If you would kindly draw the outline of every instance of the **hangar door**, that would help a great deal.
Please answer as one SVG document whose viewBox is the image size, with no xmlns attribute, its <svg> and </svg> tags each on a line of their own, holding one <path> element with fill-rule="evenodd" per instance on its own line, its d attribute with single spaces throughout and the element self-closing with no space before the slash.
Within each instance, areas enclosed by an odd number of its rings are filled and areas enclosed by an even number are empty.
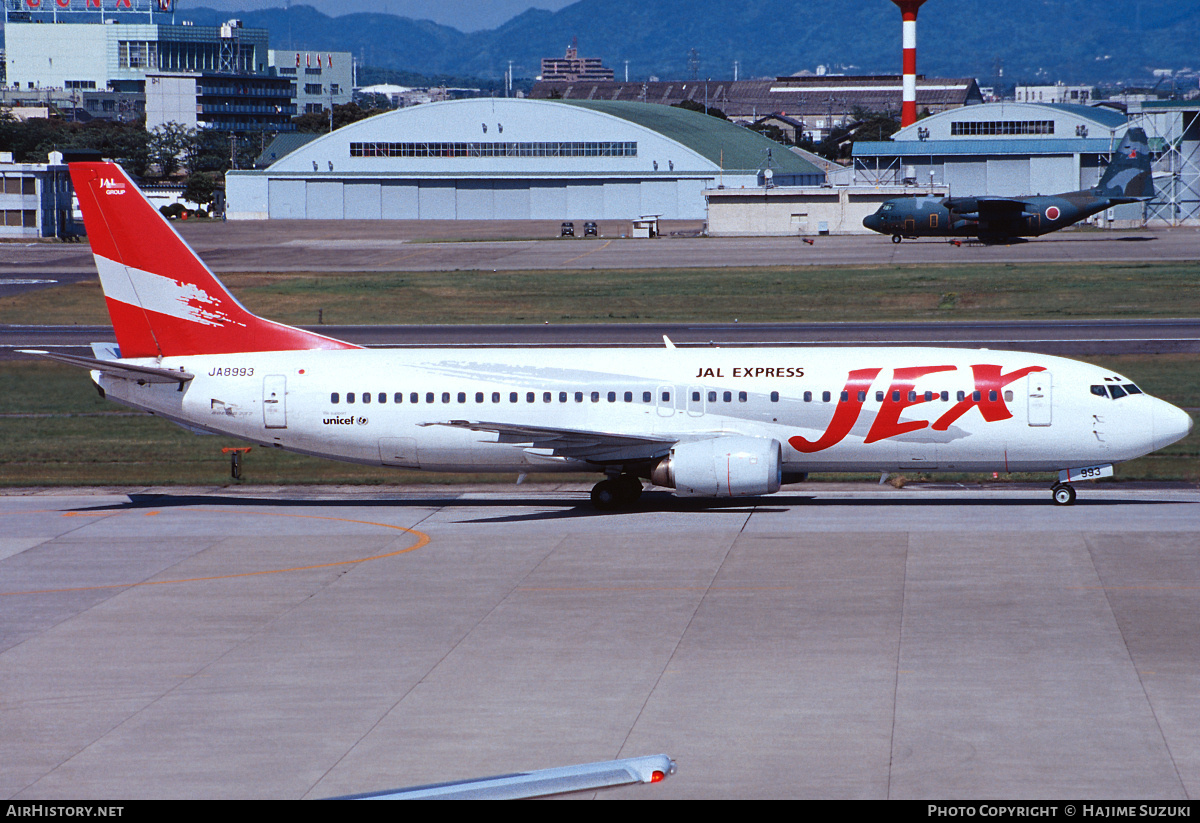
<svg viewBox="0 0 1200 823">
<path fill-rule="evenodd" d="M 306 218 L 311 219 L 343 219 L 344 215 L 343 192 L 343 185 L 341 181 L 308 181 L 306 189 Z"/>
<path fill-rule="evenodd" d="M 270 219 L 304 219 L 306 215 L 306 185 L 304 180 L 276 179 L 269 179 L 268 184 L 268 210 Z"/>
</svg>

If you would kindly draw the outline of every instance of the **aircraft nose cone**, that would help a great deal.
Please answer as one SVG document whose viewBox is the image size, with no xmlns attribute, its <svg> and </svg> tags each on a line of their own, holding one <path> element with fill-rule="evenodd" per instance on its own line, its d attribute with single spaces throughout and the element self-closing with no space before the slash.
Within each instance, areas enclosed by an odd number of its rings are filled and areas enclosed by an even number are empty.
<svg viewBox="0 0 1200 823">
<path fill-rule="evenodd" d="M 1153 448 L 1157 450 L 1183 439 L 1192 431 L 1193 422 L 1189 415 L 1180 408 L 1165 402 L 1160 402 L 1155 408 L 1153 416 L 1153 427 L 1154 437 Z"/>
<path fill-rule="evenodd" d="M 879 221 L 880 219 L 877 214 L 871 214 L 863 217 L 863 223 L 864 227 L 873 230 L 878 231 Z"/>
</svg>

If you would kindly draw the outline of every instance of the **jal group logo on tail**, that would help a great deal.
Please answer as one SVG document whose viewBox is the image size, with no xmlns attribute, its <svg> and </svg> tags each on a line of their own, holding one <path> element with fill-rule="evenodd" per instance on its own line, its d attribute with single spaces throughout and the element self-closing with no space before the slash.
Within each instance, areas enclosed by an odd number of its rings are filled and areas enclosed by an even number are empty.
<svg viewBox="0 0 1200 823">
<path fill-rule="evenodd" d="M 124 182 L 110 178 L 100 178 L 99 188 L 103 190 L 106 195 L 125 195 L 127 188 Z"/>
</svg>

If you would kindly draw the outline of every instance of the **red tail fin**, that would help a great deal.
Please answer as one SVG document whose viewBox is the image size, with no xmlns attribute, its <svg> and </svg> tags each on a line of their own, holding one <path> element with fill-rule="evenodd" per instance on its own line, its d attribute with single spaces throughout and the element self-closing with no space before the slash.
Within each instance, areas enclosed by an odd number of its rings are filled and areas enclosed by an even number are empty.
<svg viewBox="0 0 1200 823">
<path fill-rule="evenodd" d="M 312 349 L 359 348 L 351 344 L 260 318 L 243 308 L 115 163 L 85 162 L 69 166 L 122 357 L 141 357 Z"/>
</svg>

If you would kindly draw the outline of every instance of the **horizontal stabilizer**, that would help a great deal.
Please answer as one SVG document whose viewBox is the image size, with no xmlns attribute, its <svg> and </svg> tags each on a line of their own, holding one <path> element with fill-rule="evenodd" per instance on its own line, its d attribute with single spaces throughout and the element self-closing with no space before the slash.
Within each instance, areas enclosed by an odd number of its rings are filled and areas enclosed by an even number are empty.
<svg viewBox="0 0 1200 823">
<path fill-rule="evenodd" d="M 114 377 L 133 380 L 144 383 L 177 383 L 182 384 L 194 379 L 195 375 L 181 369 L 175 370 L 136 365 L 123 362 L 106 360 L 39 350 L 21 350 L 16 351 L 91 370 L 96 370 Z"/>
</svg>

